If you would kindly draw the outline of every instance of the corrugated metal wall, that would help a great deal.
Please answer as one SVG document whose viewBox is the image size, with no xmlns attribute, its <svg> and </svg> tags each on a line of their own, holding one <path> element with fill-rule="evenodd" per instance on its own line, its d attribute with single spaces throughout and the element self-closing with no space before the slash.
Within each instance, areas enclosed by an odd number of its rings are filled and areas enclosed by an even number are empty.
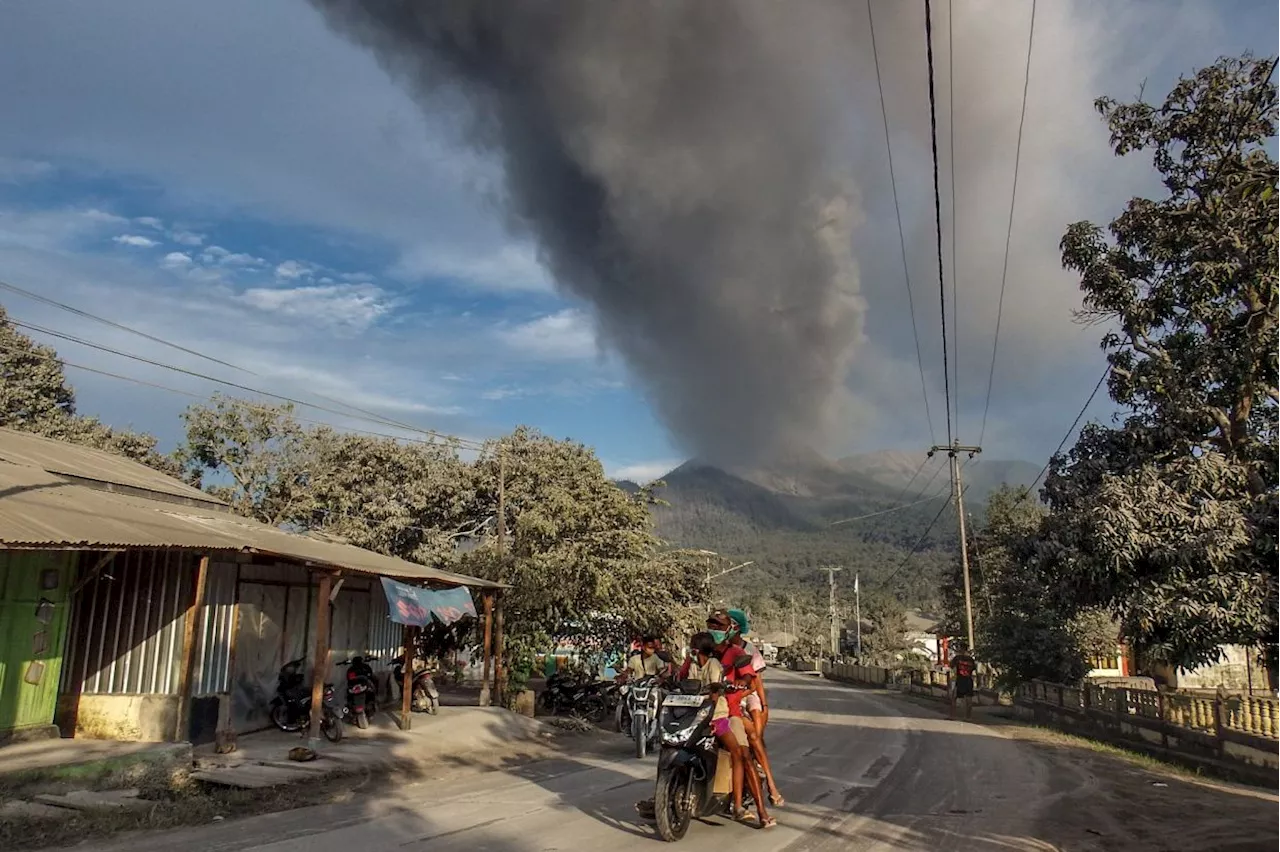
<svg viewBox="0 0 1280 852">
<path fill-rule="evenodd" d="M 193 596 L 198 556 L 189 552 L 170 550 L 121 552 L 76 594 L 62 691 L 89 694 L 174 694 L 178 692 L 185 612 Z M 81 564 L 92 567 L 93 562 L 88 557 Z"/>
<path fill-rule="evenodd" d="M 232 641 L 235 624 L 236 589 L 239 566 L 233 563 L 214 563 L 210 563 L 205 592 L 205 600 L 197 630 L 197 649 L 194 659 L 193 682 L 193 695 L 202 696 L 229 692 L 231 680 Z"/>
<path fill-rule="evenodd" d="M 371 585 L 369 597 L 368 636 L 368 649 L 369 655 L 382 661 L 374 669 L 389 669 L 389 660 L 401 654 L 403 649 L 403 626 L 390 621 L 387 600 L 379 581 L 375 579 Z"/>
</svg>

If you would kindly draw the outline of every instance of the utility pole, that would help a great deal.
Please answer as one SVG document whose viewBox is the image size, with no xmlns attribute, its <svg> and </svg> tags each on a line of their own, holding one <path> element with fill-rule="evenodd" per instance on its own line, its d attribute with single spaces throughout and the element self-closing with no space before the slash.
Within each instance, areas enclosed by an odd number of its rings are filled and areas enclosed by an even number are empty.
<svg viewBox="0 0 1280 852">
<path fill-rule="evenodd" d="M 839 648 L 838 617 L 836 595 L 835 573 L 844 569 L 835 567 L 827 567 L 829 586 L 829 608 L 831 652 L 833 658 L 837 656 Z"/>
<path fill-rule="evenodd" d="M 856 658 L 861 665 L 862 655 L 861 630 L 860 611 L 860 586 L 858 573 L 855 573 L 854 591 L 855 593 L 855 613 L 856 635 Z"/>
<path fill-rule="evenodd" d="M 505 449 L 500 447 L 499 453 L 498 502 L 497 516 L 497 549 L 500 556 L 505 555 L 506 524 L 505 507 L 505 476 L 506 472 L 505 455 Z"/>
<path fill-rule="evenodd" d="M 968 650 L 972 653 L 974 649 L 974 635 L 970 576 L 961 472 L 957 456 L 961 452 L 967 453 L 971 459 L 983 451 L 979 446 L 961 446 L 956 438 L 950 446 L 933 446 L 928 453 L 931 458 L 937 451 L 944 450 L 948 453 L 952 483 L 952 490 L 958 517 L 963 576 Z"/>
</svg>

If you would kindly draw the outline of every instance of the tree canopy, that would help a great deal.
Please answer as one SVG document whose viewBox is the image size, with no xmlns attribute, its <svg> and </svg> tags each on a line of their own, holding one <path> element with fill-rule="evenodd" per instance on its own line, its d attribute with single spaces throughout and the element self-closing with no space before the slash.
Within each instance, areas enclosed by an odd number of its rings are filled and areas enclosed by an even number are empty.
<svg viewBox="0 0 1280 852">
<path fill-rule="evenodd" d="M 1087 425 L 1072 450 L 1053 460 L 1042 494 L 1051 511 L 1037 553 L 1046 569 L 1065 577 L 1072 599 L 1109 608 L 1119 617 L 1126 637 L 1152 658 L 1188 667 L 1213 661 L 1224 642 L 1267 647 L 1274 662 L 1277 627 L 1277 165 L 1268 148 L 1276 136 L 1275 60 L 1228 57 L 1181 80 L 1161 104 L 1098 99 L 1097 110 L 1107 122 L 1116 155 L 1149 152 L 1167 193 L 1160 199 L 1134 198 L 1107 229 L 1085 221 L 1070 226 L 1061 244 L 1064 266 L 1079 273 L 1085 302 L 1081 317 L 1108 327 L 1101 343 L 1110 364 L 1109 393 L 1124 413 L 1117 426 Z"/>
<path fill-rule="evenodd" d="M 156 451 L 157 439 L 149 434 L 110 427 L 96 418 L 77 414 L 74 390 L 67 381 L 62 363 L 52 348 L 38 344 L 15 327 L 0 305 L 0 426 L 115 453 L 172 475 L 180 471 L 180 465 L 173 459 Z"/>
</svg>

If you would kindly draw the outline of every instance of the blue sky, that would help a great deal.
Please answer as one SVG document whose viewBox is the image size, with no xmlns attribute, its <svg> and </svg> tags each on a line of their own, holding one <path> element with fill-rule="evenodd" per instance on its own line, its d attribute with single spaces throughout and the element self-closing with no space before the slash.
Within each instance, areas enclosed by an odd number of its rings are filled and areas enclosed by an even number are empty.
<svg viewBox="0 0 1280 852">
<path fill-rule="evenodd" d="M 90 4 L 54 1 L 10 5 L 0 40 L 0 279 L 245 367 L 252 375 L 222 367 L 9 293 L 0 296 L 11 317 L 228 380 L 319 402 L 319 394 L 429 428 L 480 438 L 525 423 L 593 445 L 612 472 L 634 476 L 657 474 L 684 456 L 620 361 L 596 341 L 590 306 L 560 298 L 531 244 L 503 226 L 501 171 L 463 145 L 458 118 L 446 108 L 428 116 L 362 52 L 333 36 L 301 0 L 180 4 L 151 0 Z M 1057 267 L 1056 241 L 1067 223 L 1079 218 L 1109 219 L 1132 193 L 1151 188 L 1147 163 L 1114 161 L 1089 102 L 1100 93 L 1163 92 L 1176 73 L 1247 47 L 1264 54 L 1275 50 L 1276 7 L 1266 3 L 1064 3 L 1041 4 L 997 381 L 985 443 L 989 457 L 1041 460 L 1054 448 L 1104 366 L 1096 347 L 1098 331 L 1071 324 L 1076 284 Z M 960 422 L 981 420 L 1003 247 L 1029 3 L 957 1 L 957 110 Z M 848 429 L 834 437 L 828 453 L 919 448 L 927 442 L 876 101 L 873 73 L 850 84 L 850 121 L 859 128 L 859 222 L 850 236 L 869 310 L 866 334 L 850 369 Z M 931 217 L 918 22 L 877 2 L 885 17 L 881 49 L 914 281 L 929 281 Z M 83 412 L 155 433 L 169 446 L 180 437 L 179 413 L 193 398 L 70 369 Z M 65 359 L 200 396 L 218 388 L 197 379 L 51 339 Z M 917 296 L 936 429 L 942 412 L 936 297 Z M 305 409 L 304 416 L 355 428 L 396 430 Z"/>
</svg>

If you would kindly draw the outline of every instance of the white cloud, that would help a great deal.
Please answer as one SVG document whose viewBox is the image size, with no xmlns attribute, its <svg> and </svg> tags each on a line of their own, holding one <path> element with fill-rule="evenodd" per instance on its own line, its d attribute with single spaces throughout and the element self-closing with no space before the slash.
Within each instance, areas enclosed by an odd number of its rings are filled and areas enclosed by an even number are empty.
<svg viewBox="0 0 1280 852">
<path fill-rule="evenodd" d="M 164 226 L 162 221 L 154 217 L 146 216 L 133 219 L 138 224 L 158 230 L 162 230 Z"/>
<path fill-rule="evenodd" d="M 199 246 L 203 244 L 204 240 L 204 236 L 190 231 L 178 231 L 170 233 L 170 238 L 177 244 L 189 246 Z"/>
<path fill-rule="evenodd" d="M 587 314 L 581 310 L 569 308 L 518 325 L 501 329 L 498 335 L 508 347 L 522 354 L 546 360 L 585 360 L 599 355 L 594 328 Z"/>
<path fill-rule="evenodd" d="M 454 281 L 482 290 L 497 292 L 548 292 L 553 289 L 551 278 L 541 264 L 533 247 L 522 244 L 507 244 L 496 250 L 478 248 L 468 252 L 431 246 L 422 246 L 404 252 L 389 272 L 393 277 L 413 281 L 440 279 Z"/>
<path fill-rule="evenodd" d="M 151 248 L 157 246 L 158 242 L 149 238 L 138 235 L 128 234 L 114 237 L 113 241 L 119 244 L 132 247 L 143 248 Z"/>
<path fill-rule="evenodd" d="M 311 273 L 309 266 L 302 262 L 294 260 L 287 260 L 276 266 L 275 273 L 278 278 L 285 280 L 294 280 L 304 277 L 309 277 Z"/>
<path fill-rule="evenodd" d="M 264 266 L 268 263 L 262 258 L 248 254 L 232 252 L 221 246 L 213 245 L 206 248 L 201 252 L 200 259 L 205 264 L 217 264 L 227 266 Z"/>
<path fill-rule="evenodd" d="M 162 259 L 161 265 L 166 268 L 174 271 L 189 269 L 193 262 L 191 257 L 185 253 L 177 252 L 171 252 Z"/>
<path fill-rule="evenodd" d="M 323 286 L 305 286 L 285 289 L 260 287 L 251 288 L 238 295 L 240 301 L 262 310 L 332 326 L 341 326 L 356 330 L 366 329 L 392 309 L 382 290 L 371 285 L 327 285 Z"/>
<path fill-rule="evenodd" d="M 680 465 L 681 460 L 664 459 L 651 461 L 608 467 L 608 475 L 615 480 L 627 480 L 644 485 L 659 479 Z"/>
</svg>

